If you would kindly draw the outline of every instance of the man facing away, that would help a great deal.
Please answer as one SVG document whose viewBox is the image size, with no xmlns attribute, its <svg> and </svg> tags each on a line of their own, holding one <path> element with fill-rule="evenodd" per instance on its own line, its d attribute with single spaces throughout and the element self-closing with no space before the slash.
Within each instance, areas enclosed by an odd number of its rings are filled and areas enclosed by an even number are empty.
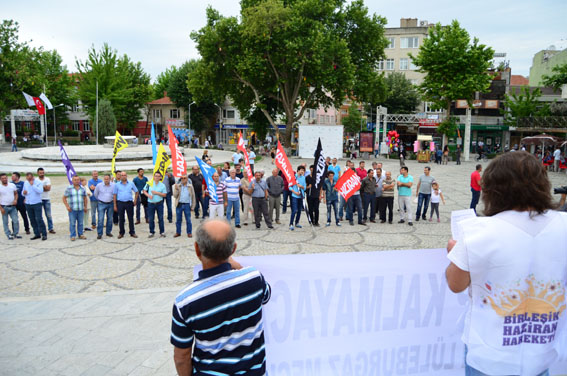
<svg viewBox="0 0 567 376">
<path fill-rule="evenodd" d="M 18 235 L 19 231 L 19 226 L 17 206 L 18 198 L 17 188 L 14 183 L 8 182 L 7 174 L 3 173 L 0 176 L 0 211 L 2 216 L 4 232 L 9 240 L 18 239 L 22 237 Z M 9 221 L 11 218 L 13 232 L 10 230 Z"/>
<path fill-rule="evenodd" d="M 50 234 L 55 234 L 51 212 L 51 203 L 50 199 L 51 183 L 49 178 L 45 176 L 45 172 L 43 168 L 37 168 L 38 179 L 42 183 L 43 187 L 43 192 L 41 193 L 42 205 L 44 211 L 46 216 L 47 222 L 47 228 Z"/>
<path fill-rule="evenodd" d="M 79 239 L 87 239 L 83 234 L 84 229 L 83 220 L 88 208 L 88 203 L 87 194 L 84 187 L 81 184 L 81 180 L 78 175 L 74 175 L 72 179 L 72 184 L 65 191 L 63 197 L 63 202 L 68 212 L 69 218 L 70 240 L 74 242 L 78 233 Z"/>
<path fill-rule="evenodd" d="M 203 270 L 199 272 L 199 277 L 178 294 L 173 305 L 170 341 L 174 347 L 174 362 L 179 376 L 200 375 L 233 375 L 238 374 L 253 376 L 266 374 L 266 360 L 262 315 L 262 305 L 269 301 L 271 292 L 270 286 L 259 271 L 253 267 L 244 268 L 231 258 L 237 247 L 235 230 L 225 220 L 207 220 L 200 225 L 196 233 L 195 252 L 202 264 Z"/>
<path fill-rule="evenodd" d="M 476 212 L 476 207 L 479 201 L 481 193 L 481 176 L 480 174 L 482 170 L 482 165 L 477 163 L 476 169 L 471 175 L 470 184 L 472 196 L 470 207 Z"/>
<path fill-rule="evenodd" d="M 339 219 L 338 210 L 338 192 L 335 186 L 336 182 L 334 178 L 334 171 L 329 170 L 323 184 L 323 196 L 325 200 L 327 207 L 327 221 L 326 225 L 327 227 L 331 225 L 331 210 L 334 210 L 335 217 L 335 221 L 337 226 L 341 226 Z"/>
<path fill-rule="evenodd" d="M 162 176 L 160 172 L 155 172 L 152 185 L 147 184 L 142 193 L 148 197 L 149 233 L 149 238 L 153 238 L 155 235 L 155 215 L 157 211 L 158 223 L 160 233 L 160 237 L 165 237 L 164 212 L 164 200 L 167 195 L 166 185 L 162 182 Z"/>
<path fill-rule="evenodd" d="M 176 201 L 176 232 L 174 237 L 179 237 L 181 234 L 181 227 L 183 216 L 185 214 L 187 237 L 192 238 L 192 232 L 191 211 L 195 208 L 196 202 L 196 195 L 191 181 L 185 173 L 180 177 L 180 182 L 174 185 L 173 192 L 173 196 Z"/>
<path fill-rule="evenodd" d="M 413 226 L 412 222 L 411 205 L 411 197 L 412 193 L 413 177 L 408 174 L 408 168 L 404 165 L 400 170 L 400 175 L 397 179 L 398 195 L 398 201 L 401 220 L 397 223 L 403 223 L 407 220 L 409 226 Z"/>
<path fill-rule="evenodd" d="M 203 204 L 203 193 L 202 188 L 203 184 L 202 183 L 204 179 L 200 172 L 199 166 L 195 165 L 192 168 L 191 174 L 187 177 L 190 179 L 194 190 L 195 196 L 194 211 L 196 220 L 199 218 L 199 209 L 205 210 L 204 209 Z M 203 212 L 204 217 L 204 211 Z"/>
<path fill-rule="evenodd" d="M 120 181 L 116 183 L 115 182 L 113 199 L 114 201 L 114 211 L 118 213 L 119 221 L 119 232 L 118 239 L 122 238 L 125 233 L 125 217 L 128 216 L 129 228 L 129 233 L 132 238 L 138 238 L 135 232 L 134 221 L 133 202 L 137 200 L 139 192 L 133 183 L 127 180 L 127 172 L 120 172 Z M 132 193 L 136 196 L 133 200 Z"/>
<path fill-rule="evenodd" d="M 112 237 L 113 213 L 113 201 L 114 185 L 115 183 L 111 182 L 111 176 L 107 173 L 103 178 L 103 183 L 98 184 L 95 188 L 93 195 L 96 196 L 98 205 L 97 209 L 98 211 L 97 239 L 101 239 L 103 234 L 103 229 L 104 217 L 106 216 L 106 237 Z"/>
<path fill-rule="evenodd" d="M 41 195 L 43 191 L 44 187 L 42 183 L 39 179 L 35 179 L 33 173 L 26 173 L 26 181 L 23 188 L 22 193 L 25 198 L 25 202 L 27 213 L 33 229 L 34 235 L 31 240 L 39 239 L 46 240 L 47 238 L 47 230 L 42 217 L 42 200 Z"/>
</svg>

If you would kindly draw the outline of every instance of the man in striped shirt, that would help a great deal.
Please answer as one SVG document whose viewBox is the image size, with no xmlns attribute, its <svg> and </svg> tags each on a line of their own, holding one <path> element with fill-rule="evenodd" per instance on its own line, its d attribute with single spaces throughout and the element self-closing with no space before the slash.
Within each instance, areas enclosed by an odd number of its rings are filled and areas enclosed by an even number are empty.
<svg viewBox="0 0 567 376">
<path fill-rule="evenodd" d="M 176 297 L 172 312 L 172 327 L 170 340 L 174 347 L 174 360 L 178 374 L 183 376 L 194 375 L 266 375 L 266 361 L 262 314 L 262 305 L 268 302 L 271 292 L 269 285 L 258 270 L 252 267 L 243 268 L 231 258 L 236 249 L 236 232 L 225 220 L 207 220 L 200 225 L 196 233 L 195 251 L 203 266 L 203 270 L 199 272 L 199 278 L 180 292 Z"/>
<path fill-rule="evenodd" d="M 240 229 L 240 199 L 239 195 L 240 185 L 241 184 L 240 179 L 236 175 L 236 169 L 230 169 L 228 178 L 224 182 L 227 192 L 227 202 L 226 213 L 227 219 L 230 224 L 232 216 L 232 210 L 234 207 L 235 227 Z"/>
<path fill-rule="evenodd" d="M 219 218 L 224 218 L 224 210 L 227 205 L 227 192 L 225 184 L 221 182 L 217 171 L 212 176 L 214 182 L 216 186 L 217 201 L 215 201 L 211 196 L 209 203 L 209 215 L 210 219 Z"/>
</svg>

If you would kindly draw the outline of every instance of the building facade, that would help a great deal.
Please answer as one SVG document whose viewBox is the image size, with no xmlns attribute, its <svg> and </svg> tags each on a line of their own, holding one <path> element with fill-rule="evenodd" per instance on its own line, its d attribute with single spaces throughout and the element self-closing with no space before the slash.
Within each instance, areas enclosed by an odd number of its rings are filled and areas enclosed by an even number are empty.
<svg viewBox="0 0 567 376">
<path fill-rule="evenodd" d="M 553 75 L 552 69 L 557 66 L 567 64 L 567 48 L 561 51 L 548 49 L 540 51 L 534 55 L 531 68 L 530 67 L 529 82 L 530 87 L 543 87 L 543 75 Z"/>
</svg>

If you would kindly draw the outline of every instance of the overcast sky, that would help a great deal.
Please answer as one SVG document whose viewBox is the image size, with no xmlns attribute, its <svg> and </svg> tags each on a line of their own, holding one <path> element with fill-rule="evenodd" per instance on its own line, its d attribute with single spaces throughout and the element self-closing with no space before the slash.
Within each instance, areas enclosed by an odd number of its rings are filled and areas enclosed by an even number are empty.
<svg viewBox="0 0 567 376">
<path fill-rule="evenodd" d="M 195 46 L 189 36 L 191 31 L 200 29 L 205 24 L 205 10 L 209 4 L 226 16 L 238 15 L 240 6 L 238 0 L 114 0 L 80 1 L 60 0 L 38 1 L 0 0 L 1 19 L 13 19 L 20 23 L 20 40 L 32 40 L 31 45 L 59 51 L 69 71 L 76 71 L 75 59 L 84 60 L 91 45 L 98 49 L 105 41 L 120 54 L 127 54 L 135 61 L 140 61 L 153 80 L 161 72 L 171 65 L 179 65 L 190 58 L 199 58 Z M 400 18 L 413 18 L 446 24 L 456 18 L 471 36 L 478 37 L 480 42 L 493 47 L 496 52 L 506 52 L 513 74 L 528 75 L 533 54 L 554 44 L 559 49 L 567 49 L 567 0 L 468 1 L 448 0 L 388 0 L 365 0 L 371 12 L 386 17 L 389 27 L 399 27 Z"/>
</svg>

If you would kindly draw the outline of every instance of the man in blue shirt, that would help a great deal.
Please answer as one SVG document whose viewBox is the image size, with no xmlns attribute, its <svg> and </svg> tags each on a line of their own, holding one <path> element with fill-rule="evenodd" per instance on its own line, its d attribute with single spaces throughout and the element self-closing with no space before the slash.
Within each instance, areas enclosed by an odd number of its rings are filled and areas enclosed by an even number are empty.
<svg viewBox="0 0 567 376">
<path fill-rule="evenodd" d="M 147 200 L 147 196 L 140 194 L 135 204 L 136 208 L 136 220 L 135 224 L 140 224 L 140 207 L 142 206 L 144 210 L 144 217 L 147 224 L 148 222 L 148 214 L 147 207 L 148 203 Z M 133 183 L 134 183 L 139 192 L 142 192 L 148 181 L 148 178 L 144 176 L 144 168 L 138 168 L 137 172 L 137 176 L 133 179 Z"/>
<path fill-rule="evenodd" d="M 303 196 L 306 188 L 305 167 L 301 164 L 297 169 L 297 173 L 295 177 L 297 184 L 289 187 L 291 194 L 291 207 L 292 211 L 290 219 L 290 223 L 289 227 L 292 232 L 294 229 L 294 222 L 296 228 L 302 228 L 299 222 L 303 208 Z"/>
<path fill-rule="evenodd" d="M 43 183 L 38 179 L 34 178 L 33 173 L 26 173 L 26 181 L 23 188 L 22 193 L 25 198 L 26 209 L 33 229 L 34 235 L 30 240 L 35 240 L 40 238 L 43 240 L 47 240 L 47 230 L 42 217 L 42 211 L 43 207 L 41 194 L 43 193 Z"/>
<path fill-rule="evenodd" d="M 335 221 L 337 226 L 342 226 L 339 220 L 338 209 L 338 192 L 336 188 L 335 189 L 336 182 L 334 178 L 334 171 L 330 170 L 327 173 L 327 177 L 324 182 L 323 187 L 324 199 L 325 197 L 327 208 L 327 221 L 326 226 L 331 226 L 331 212 L 333 208 L 335 215 Z"/>
<path fill-rule="evenodd" d="M 91 214 L 91 226 L 94 230 L 97 226 L 97 222 L 98 202 L 95 196 L 92 194 L 90 198 Z M 98 178 L 98 171 L 94 170 L 92 173 L 92 178 L 88 182 L 88 187 L 92 193 L 94 193 L 95 187 L 103 181 Z"/>
<path fill-rule="evenodd" d="M 25 198 L 22 193 L 24 184 L 24 182 L 20 180 L 21 176 L 19 172 L 13 172 L 12 177 L 12 183 L 16 185 L 18 195 L 18 199 L 16 208 L 22 217 L 24 224 L 26 234 L 29 235 L 30 233 L 30 226 L 26 210 L 25 204 L 24 202 Z"/>
<path fill-rule="evenodd" d="M 149 238 L 153 238 L 155 235 L 155 214 L 157 211 L 160 234 L 160 237 L 165 237 L 164 218 L 164 199 L 167 195 L 167 190 L 165 184 L 161 182 L 162 176 L 160 172 L 156 172 L 154 175 L 153 184 L 151 185 L 147 184 L 142 193 L 148 197 L 149 232 L 150 232 Z"/>
<path fill-rule="evenodd" d="M 398 197 L 399 210 L 401 219 L 398 223 L 404 223 L 406 218 L 409 226 L 412 226 L 412 216 L 411 199 L 412 193 L 413 177 L 408 174 L 408 168 L 404 165 L 400 170 L 400 175 L 397 179 Z"/>
<path fill-rule="evenodd" d="M 115 183 L 111 182 L 111 176 L 107 173 L 103 179 L 103 183 L 98 185 L 97 186 L 93 194 L 97 198 L 98 208 L 98 212 L 97 239 L 101 239 L 103 232 L 103 222 L 106 214 L 106 237 L 112 237 L 112 231 L 113 201 L 114 187 Z"/>
<path fill-rule="evenodd" d="M 114 211 L 118 213 L 119 221 L 119 232 L 118 239 L 122 238 L 125 233 L 125 216 L 127 213 L 129 224 L 129 233 L 131 237 L 136 238 L 134 223 L 133 201 L 132 193 L 134 193 L 136 201 L 138 197 L 138 191 L 135 185 L 131 182 L 127 180 L 127 172 L 120 172 L 120 181 L 115 184 L 114 189 Z"/>
<path fill-rule="evenodd" d="M 176 209 L 176 232 L 174 237 L 178 237 L 181 236 L 181 227 L 183 216 L 185 214 L 186 224 L 186 229 L 187 237 L 192 238 L 192 233 L 191 210 L 195 209 L 196 201 L 196 195 L 191 181 L 185 173 L 180 177 L 180 182 L 174 185 L 174 190 L 173 197 L 177 200 Z"/>
</svg>

